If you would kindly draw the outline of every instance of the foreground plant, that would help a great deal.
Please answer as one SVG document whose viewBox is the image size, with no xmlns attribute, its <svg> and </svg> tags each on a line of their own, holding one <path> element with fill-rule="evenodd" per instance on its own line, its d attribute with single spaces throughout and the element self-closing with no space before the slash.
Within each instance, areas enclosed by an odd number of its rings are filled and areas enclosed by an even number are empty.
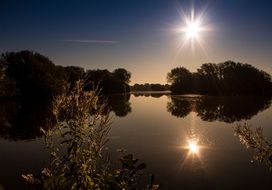
<svg viewBox="0 0 272 190">
<path fill-rule="evenodd" d="M 240 142 L 248 149 L 253 149 L 254 153 L 253 159 L 262 163 L 265 163 L 267 167 L 271 170 L 272 170 L 272 144 L 266 140 L 263 134 L 263 131 L 261 127 L 257 128 L 254 130 L 250 129 L 249 125 L 245 123 L 246 124 L 238 124 L 235 128 L 235 135 L 239 137 Z"/>
<path fill-rule="evenodd" d="M 33 185 L 38 189 L 102 189 L 137 189 L 137 178 L 141 175 L 142 171 L 145 167 L 145 164 L 137 164 L 138 160 L 133 158 L 133 155 L 123 155 L 121 159 L 121 168 L 117 169 L 110 169 L 109 164 L 109 160 L 105 153 L 104 149 L 105 145 L 108 140 L 108 133 L 110 129 L 110 122 L 109 113 L 106 107 L 106 102 L 102 100 L 98 95 L 99 94 L 97 88 L 90 91 L 84 91 L 84 82 L 78 81 L 73 90 L 56 98 L 53 104 L 53 111 L 56 121 L 53 127 L 47 131 L 41 129 L 45 135 L 46 144 L 51 156 L 50 165 L 46 168 L 38 175 L 29 174 L 21 176 L 28 182 Z M 152 183 L 150 190 L 154 187 Z"/>
</svg>

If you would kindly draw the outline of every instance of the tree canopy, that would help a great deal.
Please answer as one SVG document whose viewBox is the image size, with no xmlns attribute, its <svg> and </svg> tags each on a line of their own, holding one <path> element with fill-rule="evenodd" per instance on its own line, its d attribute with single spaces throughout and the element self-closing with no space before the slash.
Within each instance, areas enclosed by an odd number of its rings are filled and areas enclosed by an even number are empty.
<svg viewBox="0 0 272 190">
<path fill-rule="evenodd" d="M 130 91 L 128 83 L 129 83 L 131 75 L 131 73 L 126 70 L 122 68 L 121 69 L 117 69 L 112 72 L 111 72 L 107 70 L 88 70 L 86 73 L 86 79 L 87 89 L 91 89 L 93 85 L 98 87 L 101 88 L 103 94 L 118 93 L 125 93 Z"/>
<path fill-rule="evenodd" d="M 157 84 L 144 83 L 146 84 L 139 84 L 138 83 L 134 84 L 134 85 L 130 87 L 131 91 L 135 91 L 133 92 L 140 91 L 164 91 L 169 90 L 170 86 L 168 84 L 164 84 L 166 85 L 155 83 Z"/>
<path fill-rule="evenodd" d="M 64 81 L 59 74 L 57 68 L 52 61 L 48 58 L 38 53 L 30 51 L 23 51 L 19 52 L 11 52 L 3 53 L 0 58 L 0 65 L 2 65 L 5 71 L 5 74 L 8 79 L 15 81 L 21 95 L 30 97 L 41 96 L 51 97 L 59 93 L 63 90 L 64 85 Z"/>
<path fill-rule="evenodd" d="M 0 63 L 0 80 L 3 79 L 4 75 L 3 67 Z"/>
<path fill-rule="evenodd" d="M 231 61 L 227 61 L 222 63 L 217 64 L 213 63 L 206 63 L 201 66 L 195 73 L 191 73 L 190 71 L 183 67 L 178 67 L 171 70 L 167 75 L 167 80 L 171 85 L 171 89 L 172 93 L 177 94 L 196 93 L 200 94 L 219 95 L 271 95 L 272 90 L 271 76 L 267 73 L 252 66 L 248 64 L 238 63 Z"/>
<path fill-rule="evenodd" d="M 106 70 L 88 70 L 86 73 L 83 68 L 75 66 L 69 66 L 65 67 L 61 66 L 57 66 L 48 58 L 36 52 L 26 50 L 18 52 L 10 52 L 2 53 L 0 57 L 0 79 L 5 75 L 6 79 L 15 82 L 17 90 L 20 96 L 33 98 L 33 97 L 41 99 L 44 97 L 51 98 L 59 94 L 69 87 L 71 89 L 79 79 L 85 79 L 86 85 L 86 89 L 93 90 L 91 84 L 100 87 L 102 94 L 115 93 L 122 93 L 129 92 L 129 87 L 128 83 L 130 82 L 131 74 L 130 72 L 122 68 L 115 69 L 113 72 Z"/>
</svg>

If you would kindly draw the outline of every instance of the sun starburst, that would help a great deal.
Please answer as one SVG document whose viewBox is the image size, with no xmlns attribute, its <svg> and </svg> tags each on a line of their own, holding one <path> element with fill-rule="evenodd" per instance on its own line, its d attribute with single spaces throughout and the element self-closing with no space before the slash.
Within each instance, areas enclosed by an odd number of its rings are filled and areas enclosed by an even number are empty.
<svg viewBox="0 0 272 190">
<path fill-rule="evenodd" d="M 184 35 L 185 33 L 186 40 L 191 39 L 191 40 L 198 39 L 200 38 L 201 34 L 201 32 L 205 30 L 205 26 L 204 28 L 202 21 L 203 20 L 202 16 L 200 16 L 196 17 L 194 12 L 192 9 L 191 14 L 191 16 L 189 17 L 185 15 L 184 14 L 185 26 L 181 27 L 181 31 Z"/>
<path fill-rule="evenodd" d="M 198 153 L 199 149 L 199 146 L 196 141 L 190 141 L 188 144 L 188 148 L 191 153 Z"/>
<path fill-rule="evenodd" d="M 207 21 L 204 12 L 200 12 L 196 15 L 194 9 L 192 9 L 190 14 L 185 14 L 187 13 L 183 12 L 182 17 L 183 23 L 178 26 L 175 30 L 180 37 L 180 39 L 178 47 L 178 51 L 180 52 L 182 48 L 188 45 L 188 44 L 191 45 L 191 48 L 193 52 L 197 44 L 203 51 L 206 56 L 206 50 L 204 46 L 204 39 L 207 31 L 208 31 L 212 30 L 210 26 L 207 25 Z"/>
</svg>

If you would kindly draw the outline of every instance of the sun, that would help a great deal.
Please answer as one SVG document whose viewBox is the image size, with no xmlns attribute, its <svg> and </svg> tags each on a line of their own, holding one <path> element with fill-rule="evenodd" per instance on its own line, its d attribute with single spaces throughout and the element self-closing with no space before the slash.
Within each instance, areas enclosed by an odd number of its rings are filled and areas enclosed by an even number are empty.
<svg viewBox="0 0 272 190">
<path fill-rule="evenodd" d="M 207 46 L 206 39 L 212 37 L 209 33 L 214 31 L 215 29 L 209 22 L 208 15 L 207 15 L 205 10 L 198 10 L 196 14 L 194 8 L 192 8 L 190 12 L 181 10 L 181 14 L 178 23 L 171 29 L 175 34 L 177 38 L 176 42 L 177 46 L 177 54 L 175 59 L 178 57 L 180 53 L 184 52 L 188 52 L 189 49 L 193 56 L 196 52 L 198 55 L 201 51 L 205 57 L 209 57 L 207 49 L 208 50 L 209 50 Z"/>
<path fill-rule="evenodd" d="M 199 33 L 202 29 L 200 23 L 196 21 L 189 21 L 188 23 L 187 21 L 187 26 L 185 27 L 184 32 L 186 33 L 187 37 L 192 39 L 197 38 L 198 38 L 199 34 Z"/>
<path fill-rule="evenodd" d="M 182 47 L 189 42 L 191 43 L 192 47 L 193 47 L 195 43 L 199 44 L 201 47 L 202 49 L 203 47 L 203 37 L 205 36 L 204 33 L 211 30 L 211 26 L 207 26 L 207 20 L 205 16 L 204 12 L 200 12 L 200 13 L 196 15 L 194 9 L 192 9 L 190 14 L 189 15 L 184 13 L 182 16 L 183 24 L 180 26 L 178 26 L 176 31 L 181 34 L 182 39 L 181 42 L 181 47 Z"/>
</svg>

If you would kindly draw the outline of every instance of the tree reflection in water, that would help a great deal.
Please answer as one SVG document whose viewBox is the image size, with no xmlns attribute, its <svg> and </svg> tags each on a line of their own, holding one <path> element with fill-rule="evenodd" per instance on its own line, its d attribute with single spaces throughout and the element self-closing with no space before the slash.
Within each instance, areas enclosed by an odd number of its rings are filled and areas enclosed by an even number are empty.
<svg viewBox="0 0 272 190">
<path fill-rule="evenodd" d="M 42 136 L 43 134 L 40 130 L 40 126 L 44 129 L 48 129 L 48 121 L 52 122 L 52 103 L 48 100 L 43 100 L 15 99 L 2 99 L 0 102 L 0 138 L 2 138 L 14 141 L 19 140 L 31 140 Z M 126 95 L 114 95 L 106 97 L 110 111 L 112 111 L 115 115 L 119 117 L 123 117 L 130 113 L 132 109 L 129 101 L 130 97 L 130 93 Z"/>
<path fill-rule="evenodd" d="M 114 94 L 116 95 L 111 95 L 106 98 L 108 103 L 109 109 L 110 110 L 114 112 L 116 116 L 120 117 L 124 117 L 132 111 L 130 101 L 129 103 L 130 98 L 130 94 Z"/>
<path fill-rule="evenodd" d="M 168 95 L 169 93 L 168 91 L 164 92 L 161 92 L 157 91 L 159 92 L 155 91 L 157 92 L 152 91 L 154 92 L 135 92 L 132 94 L 136 97 L 142 97 L 140 96 L 148 97 L 159 98 L 165 95 Z"/>
<path fill-rule="evenodd" d="M 177 117 L 183 117 L 187 116 L 191 112 L 196 112 L 201 119 L 205 121 L 221 121 L 229 123 L 236 122 L 234 121 L 248 120 L 259 112 L 264 110 L 270 107 L 271 101 L 271 97 L 211 97 L 203 96 L 193 97 L 175 96 L 171 96 L 171 101 L 167 103 L 167 111 L 173 115 Z"/>
<path fill-rule="evenodd" d="M 264 110 L 270 107 L 271 103 L 271 97 L 213 97 L 199 96 L 195 97 L 177 96 L 171 96 L 171 101 L 167 103 L 167 111 L 171 113 L 174 116 L 182 118 L 187 116 L 189 113 L 194 112 L 204 121 L 222 121 L 227 123 L 231 123 L 243 120 L 249 120 L 255 115 Z M 266 140 L 263 134 L 262 128 L 258 128 L 255 130 L 251 129 L 248 124 L 239 124 L 234 127 L 235 136 L 238 136 L 240 141 L 246 148 L 254 151 L 253 159 L 262 163 L 266 164 L 271 171 L 272 169 L 272 144 Z M 196 141 L 191 141 L 184 147 L 188 149 L 192 156 L 200 155 L 199 150 L 204 147 L 199 146 L 199 137 Z"/>
<path fill-rule="evenodd" d="M 52 107 L 50 102 L 45 100 L 41 101 L 35 100 L 17 100 L 11 99 L 13 100 L 5 100 L 1 101 L 0 120 L 0 137 L 11 140 L 29 140 L 33 139 L 37 137 L 41 137 L 43 135 L 39 129 L 41 127 L 47 129 L 48 125 L 48 120 L 52 119 Z"/>
</svg>

